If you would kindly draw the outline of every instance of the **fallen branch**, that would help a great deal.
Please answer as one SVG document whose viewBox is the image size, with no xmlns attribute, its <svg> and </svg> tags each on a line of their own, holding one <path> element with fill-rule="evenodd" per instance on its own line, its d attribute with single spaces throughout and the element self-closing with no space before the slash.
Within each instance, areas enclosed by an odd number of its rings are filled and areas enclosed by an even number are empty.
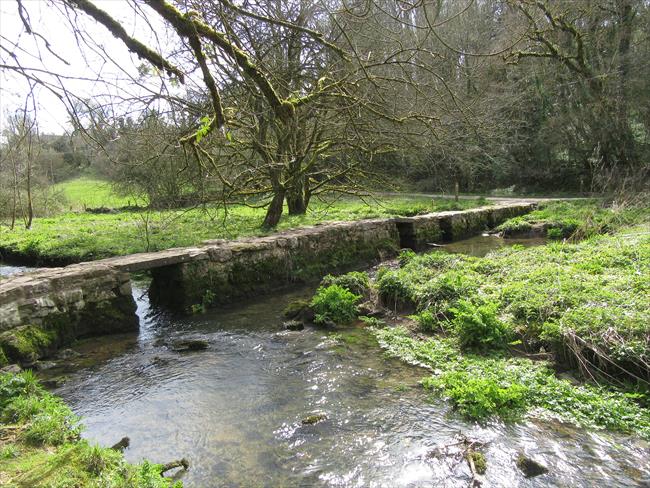
<svg viewBox="0 0 650 488">
<path fill-rule="evenodd" d="M 130 440 L 129 437 L 123 437 L 120 441 L 113 445 L 110 449 L 119 451 L 123 451 L 127 448 L 128 448 L 130 444 Z"/>
<path fill-rule="evenodd" d="M 162 475 L 166 472 L 171 470 L 177 468 L 181 467 L 186 470 L 189 469 L 189 462 L 184 458 L 182 458 L 182 459 L 165 464 L 162 467 L 160 473 Z"/>
</svg>

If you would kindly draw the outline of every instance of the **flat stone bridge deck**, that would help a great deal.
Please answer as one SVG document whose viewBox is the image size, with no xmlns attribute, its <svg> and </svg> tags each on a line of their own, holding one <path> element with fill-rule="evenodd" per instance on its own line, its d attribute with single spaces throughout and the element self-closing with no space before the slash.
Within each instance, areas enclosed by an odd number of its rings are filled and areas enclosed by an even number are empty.
<svg viewBox="0 0 650 488">
<path fill-rule="evenodd" d="M 537 205 L 530 201 L 506 203 L 462 211 L 441 212 L 418 216 L 329 223 L 290 230 L 267 236 L 232 240 L 207 241 L 198 246 L 135 254 L 37 271 L 0 280 L 0 365 L 9 362 L 29 363 L 78 338 L 120 332 L 137 331 L 138 325 L 129 272 L 150 270 L 152 278 L 149 294 L 153 301 L 177 310 L 187 310 L 194 305 L 213 307 L 276 290 L 294 283 L 318 279 L 328 272 L 345 271 L 394 256 L 401 247 L 424 251 L 430 243 L 448 242 L 475 235 L 512 217 L 528 213 Z"/>
</svg>

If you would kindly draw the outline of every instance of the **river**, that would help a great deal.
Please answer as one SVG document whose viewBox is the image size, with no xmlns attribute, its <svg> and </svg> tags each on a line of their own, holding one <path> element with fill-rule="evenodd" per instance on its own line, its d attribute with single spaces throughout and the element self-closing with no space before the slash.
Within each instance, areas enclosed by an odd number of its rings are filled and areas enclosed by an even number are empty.
<svg viewBox="0 0 650 488">
<path fill-rule="evenodd" d="M 137 283 L 134 289 L 142 324 L 139 334 L 100 338 L 79 343 L 80 357 L 65 366 L 67 380 L 55 390 L 83 419 L 86 438 L 110 446 L 126 435 L 132 441 L 124 456 L 135 463 L 145 457 L 158 463 L 186 457 L 191 463 L 189 471 L 180 474 L 186 487 L 467 487 L 472 476 L 466 462 L 456 457 L 431 455 L 436 449 L 457 443 L 460 435 L 486 442 L 487 471 L 483 487 L 596 486 L 621 487 L 640 486 L 650 469 L 650 449 L 646 442 L 630 437 L 586 431 L 553 421 L 530 420 L 509 425 L 498 422 L 480 425 L 459 420 L 444 401 L 430 398 L 417 383 L 427 372 L 385 357 L 367 330 L 357 326 L 333 331 L 310 327 L 298 332 L 283 331 L 281 311 L 291 299 L 311 296 L 311 288 L 262 298 L 253 302 L 189 317 L 176 317 L 150 308 L 144 291 L 146 283 Z M 548 474 L 526 480 L 513 461 L 521 451 L 550 468 Z M 209 342 L 208 350 L 185 353 L 174 352 L 169 346 L 178 340 L 199 338 Z M 464 245 L 483 255 L 484 246 L 476 240 L 449 246 L 454 252 Z M 301 420 L 318 412 L 327 418 L 314 425 L 304 425 Z M 492 240 L 486 245 L 498 247 Z"/>
</svg>

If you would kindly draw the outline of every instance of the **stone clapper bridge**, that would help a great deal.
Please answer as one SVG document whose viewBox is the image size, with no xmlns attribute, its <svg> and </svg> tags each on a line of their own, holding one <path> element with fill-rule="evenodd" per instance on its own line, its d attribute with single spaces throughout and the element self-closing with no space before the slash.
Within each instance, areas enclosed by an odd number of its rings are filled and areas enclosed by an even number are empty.
<svg viewBox="0 0 650 488">
<path fill-rule="evenodd" d="M 533 202 L 512 202 L 462 211 L 447 211 L 405 218 L 390 218 L 331 223 L 295 229 L 267 236 L 229 241 L 225 240 L 206 241 L 200 246 L 136 254 L 41 270 L 9 277 L 0 281 L 0 366 L 12 362 L 28 364 L 79 338 L 136 331 L 139 325 L 129 272 L 150 270 L 152 277 L 149 293 L 152 301 L 180 311 L 187 311 L 192 305 L 217 306 L 303 282 L 313 281 L 332 271 L 344 271 L 368 265 L 395 255 L 402 248 L 425 251 L 431 243 L 450 242 L 475 235 L 510 218 L 530 212 L 537 205 Z"/>
</svg>

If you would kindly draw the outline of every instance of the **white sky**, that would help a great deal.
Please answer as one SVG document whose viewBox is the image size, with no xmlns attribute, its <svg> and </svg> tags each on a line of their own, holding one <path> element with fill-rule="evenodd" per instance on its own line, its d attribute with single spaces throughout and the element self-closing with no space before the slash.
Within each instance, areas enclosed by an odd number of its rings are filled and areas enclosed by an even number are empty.
<svg viewBox="0 0 650 488">
<path fill-rule="evenodd" d="M 145 89 L 135 87 L 129 78 L 138 76 L 137 66 L 143 62 L 130 53 L 122 42 L 112 37 L 108 30 L 83 13 L 79 12 L 78 23 L 91 37 L 90 42 L 106 49 L 115 63 L 107 62 L 85 45 L 82 53 L 77 44 L 70 25 L 58 3 L 54 6 L 49 2 L 42 0 L 23 0 L 34 31 L 43 36 L 50 42 L 52 50 L 71 64 L 67 65 L 47 51 L 44 42 L 38 41 L 26 32 L 18 14 L 18 6 L 15 0 L 0 0 L 0 46 L 18 54 L 20 62 L 24 67 L 48 69 L 66 77 L 91 79 L 89 80 L 65 79 L 67 89 L 82 97 L 99 96 L 106 94 L 136 95 Z M 128 32 L 153 49 L 158 50 L 167 45 L 169 37 L 165 28 L 155 14 L 146 16 L 155 22 L 152 29 L 140 16 L 135 14 L 131 4 L 124 0 L 95 0 L 95 4 L 121 22 Z M 39 87 L 37 91 L 38 112 L 37 117 L 41 133 L 62 133 L 71 128 L 68 122 L 69 117 L 61 101 L 46 89 Z M 10 70 L 0 69 L 0 135 L 6 122 L 6 116 L 23 106 L 28 87 L 26 79 Z M 12 60 L 7 52 L 0 49 L 0 65 Z M 160 85 L 159 80 L 154 77 L 147 82 L 156 92 Z M 56 78 L 46 78 L 58 84 Z M 17 51 L 14 46 L 15 42 L 20 46 Z"/>
</svg>

